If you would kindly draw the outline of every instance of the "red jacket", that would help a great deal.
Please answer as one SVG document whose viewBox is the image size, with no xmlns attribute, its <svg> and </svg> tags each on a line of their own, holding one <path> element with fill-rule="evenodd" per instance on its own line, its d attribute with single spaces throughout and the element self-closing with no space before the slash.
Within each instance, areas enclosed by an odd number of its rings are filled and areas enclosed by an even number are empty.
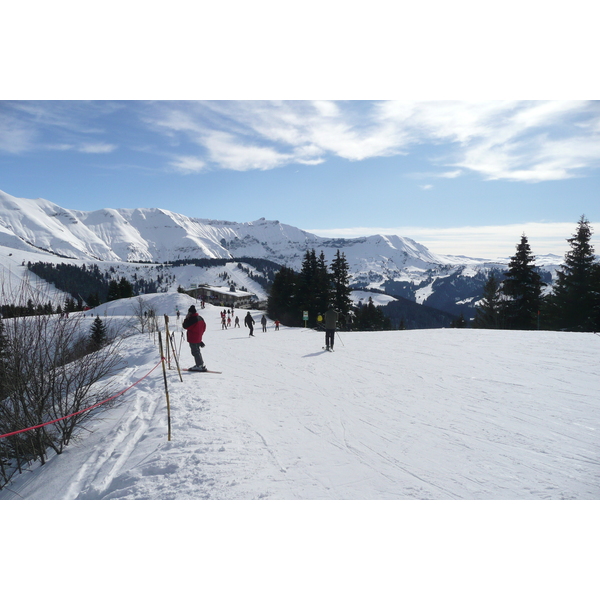
<svg viewBox="0 0 600 600">
<path fill-rule="evenodd" d="M 188 343 L 198 343 L 202 342 L 202 336 L 206 329 L 206 324 L 203 318 L 196 313 L 188 313 L 182 325 L 183 328 L 187 330 L 187 339 Z"/>
</svg>

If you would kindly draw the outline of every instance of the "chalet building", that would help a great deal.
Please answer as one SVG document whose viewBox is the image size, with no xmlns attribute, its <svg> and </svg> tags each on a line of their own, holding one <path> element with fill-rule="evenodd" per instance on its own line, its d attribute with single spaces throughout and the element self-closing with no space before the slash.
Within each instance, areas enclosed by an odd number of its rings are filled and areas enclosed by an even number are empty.
<svg viewBox="0 0 600 600">
<path fill-rule="evenodd" d="M 186 290 L 185 293 L 197 299 L 204 299 L 204 301 L 213 304 L 225 306 L 233 306 L 236 308 L 249 308 L 258 303 L 258 297 L 253 293 L 242 291 L 236 291 L 234 287 L 224 287 L 204 285 L 199 285 Z"/>
</svg>

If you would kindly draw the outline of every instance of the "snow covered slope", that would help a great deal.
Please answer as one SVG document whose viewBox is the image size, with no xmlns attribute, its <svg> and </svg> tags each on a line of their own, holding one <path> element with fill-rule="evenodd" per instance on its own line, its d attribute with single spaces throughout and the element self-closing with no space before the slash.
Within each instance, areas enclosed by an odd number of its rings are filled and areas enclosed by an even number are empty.
<svg viewBox="0 0 600 600">
<path fill-rule="evenodd" d="M 347 333 L 337 336 L 335 353 L 322 352 L 323 335 L 307 328 L 255 331 L 255 338 L 244 328 L 221 330 L 218 307 L 209 306 L 201 313 L 207 322 L 203 355 L 209 368 L 224 372 L 220 375 L 183 372 L 181 382 L 175 369 L 167 371 L 173 428 L 171 443 L 167 441 L 166 410 L 162 372 L 159 368 L 124 395 L 124 404 L 110 411 L 63 454 L 13 480 L 0 499 L 564 499 L 600 499 L 600 407 L 598 403 L 600 338 L 592 334 L 458 329 Z M 160 362 L 154 337 L 139 334 L 126 340 L 126 366 L 117 378 L 121 390 L 134 383 Z M 185 309 L 194 299 L 177 293 L 144 296 L 160 315 L 169 314 L 184 368 L 193 362 L 175 315 L 175 308 Z M 97 311 L 115 315 L 133 312 L 136 299 L 118 301 Z M 258 324 L 261 313 L 252 313 Z"/>
</svg>

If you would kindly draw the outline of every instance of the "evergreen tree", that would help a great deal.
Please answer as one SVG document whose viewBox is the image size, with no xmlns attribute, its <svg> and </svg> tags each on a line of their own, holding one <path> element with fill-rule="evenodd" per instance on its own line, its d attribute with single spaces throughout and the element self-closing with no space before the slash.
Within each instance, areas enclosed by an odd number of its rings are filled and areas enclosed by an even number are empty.
<svg viewBox="0 0 600 600">
<path fill-rule="evenodd" d="M 299 326 L 302 322 L 302 315 L 297 296 L 299 287 L 299 275 L 293 269 L 286 267 L 281 267 L 280 271 L 276 274 L 268 296 L 267 309 L 269 317 L 275 320 L 280 320 L 285 326 Z"/>
<path fill-rule="evenodd" d="M 495 329 L 500 328 L 501 300 L 500 283 L 494 271 L 491 272 L 483 288 L 483 294 L 479 305 L 476 310 L 476 315 L 474 319 L 473 326 L 477 328 L 486 328 Z"/>
<path fill-rule="evenodd" d="M 467 323 L 463 314 L 462 315 L 462 312 L 460 316 L 455 318 L 451 323 L 451 328 L 467 328 Z"/>
<path fill-rule="evenodd" d="M 600 263 L 595 262 L 592 275 L 593 303 L 591 324 L 594 332 L 600 331 Z"/>
<path fill-rule="evenodd" d="M 590 331 L 598 329 L 600 289 L 598 279 L 599 266 L 595 259 L 594 249 L 590 242 L 592 230 L 589 222 L 583 214 L 578 223 L 575 235 L 567 240 L 572 249 L 565 254 L 564 264 L 561 269 L 557 271 L 557 278 L 549 303 L 552 323 L 555 328 L 584 331 Z"/>
<path fill-rule="evenodd" d="M 65 313 L 74 312 L 76 309 L 76 305 L 74 299 L 70 297 L 65 300 L 64 305 L 64 309 L 63 309 Z"/>
<path fill-rule="evenodd" d="M 101 302 L 99 296 L 97 292 L 92 292 L 87 298 L 87 304 L 89 307 L 94 308 L 98 306 Z"/>
<path fill-rule="evenodd" d="M 299 277 L 299 282 L 297 294 L 298 307 L 300 311 L 308 311 L 309 315 L 309 323 L 315 326 L 317 316 L 326 311 L 329 300 L 331 283 L 323 252 L 317 260 L 315 249 L 306 252 Z"/>
<path fill-rule="evenodd" d="M 535 326 L 541 305 L 541 291 L 544 284 L 534 264 L 535 258 L 531 252 L 527 237 L 523 234 L 520 242 L 516 247 L 516 254 L 511 258 L 506 276 L 501 288 L 505 298 L 503 302 L 503 316 L 509 328 L 518 329 L 530 329 Z"/>
<path fill-rule="evenodd" d="M 109 284 L 108 289 L 107 301 L 112 301 L 120 298 L 120 291 L 118 282 L 115 280 L 111 280 Z"/>
<path fill-rule="evenodd" d="M 331 278 L 328 270 L 323 251 L 322 251 L 317 261 L 314 281 L 315 303 L 314 308 L 318 314 L 323 314 L 328 308 L 331 297 Z"/>
<path fill-rule="evenodd" d="M 373 302 L 370 296 L 367 304 L 358 303 L 359 304 L 355 312 L 356 316 L 354 321 L 355 329 L 361 331 L 376 331 L 389 330 L 392 328 L 390 319 L 385 316 L 381 307 L 376 307 Z"/>
<path fill-rule="evenodd" d="M 131 283 L 123 276 L 118 283 L 119 294 L 119 298 L 129 298 L 133 296 L 133 287 Z M 160 275 L 159 278 L 160 281 Z"/>
<path fill-rule="evenodd" d="M 308 310 L 312 319 L 311 310 L 315 303 L 315 299 L 314 294 L 315 290 L 314 285 L 316 276 L 317 264 L 316 255 L 314 249 L 312 251 L 306 250 L 299 277 L 299 284 L 297 296 L 299 306 L 301 310 Z"/>
<path fill-rule="evenodd" d="M 349 266 L 344 254 L 338 250 L 335 257 L 331 264 L 330 268 L 331 272 L 333 289 L 333 301 L 337 309 L 341 312 L 344 317 L 348 315 L 352 307 L 351 294 L 351 289 L 349 285 Z"/>
<path fill-rule="evenodd" d="M 105 344 L 107 340 L 107 328 L 105 324 L 101 318 L 98 315 L 94 320 L 90 332 L 90 338 L 92 346 L 97 349 L 101 348 Z"/>
</svg>

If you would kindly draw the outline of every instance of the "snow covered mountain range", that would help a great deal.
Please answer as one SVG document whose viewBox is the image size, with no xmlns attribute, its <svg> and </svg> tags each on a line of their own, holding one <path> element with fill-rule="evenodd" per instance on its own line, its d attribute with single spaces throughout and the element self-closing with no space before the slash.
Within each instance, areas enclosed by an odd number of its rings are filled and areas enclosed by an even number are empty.
<svg viewBox="0 0 600 600">
<path fill-rule="evenodd" d="M 289 225 L 263 219 L 246 223 L 240 223 L 192 218 L 164 209 L 105 209 L 89 212 L 65 209 L 48 200 L 16 198 L 0 190 L 0 265 L 7 268 L 6 258 L 15 251 L 35 255 L 30 261 L 59 262 L 67 260 L 99 264 L 100 268 L 141 262 L 166 263 L 181 259 L 222 258 L 235 260 L 243 257 L 264 258 L 299 270 L 305 251 L 314 248 L 318 256 L 322 250 L 327 261 L 331 261 L 338 249 L 344 253 L 349 263 L 352 285 L 404 297 L 422 304 L 456 313 L 473 311 L 482 286 L 490 269 L 506 269 L 508 258 L 492 262 L 483 259 L 438 255 L 410 238 L 378 235 L 353 239 L 337 239 L 320 237 Z M 548 273 L 548 281 L 561 259 L 556 256 L 549 256 L 538 262 Z M 185 286 L 187 282 L 176 282 Z"/>
</svg>

